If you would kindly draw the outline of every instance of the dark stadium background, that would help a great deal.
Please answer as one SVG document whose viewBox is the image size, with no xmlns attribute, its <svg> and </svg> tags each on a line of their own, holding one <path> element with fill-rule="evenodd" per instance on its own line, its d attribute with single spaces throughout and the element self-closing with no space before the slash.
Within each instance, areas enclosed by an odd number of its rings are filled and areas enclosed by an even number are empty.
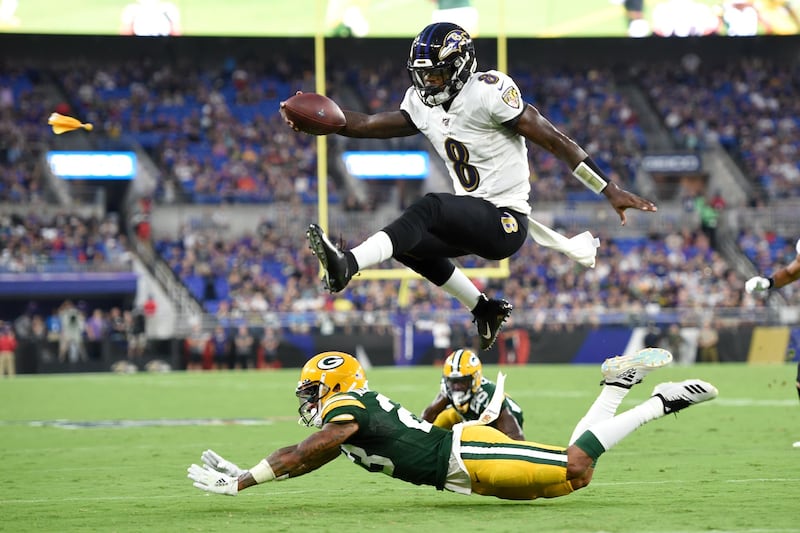
<svg viewBox="0 0 800 533">
<path fill-rule="evenodd" d="M 475 336 L 469 315 L 424 283 L 357 281 L 337 299 L 323 292 L 315 260 L 306 249 L 304 227 L 318 219 L 315 138 L 293 134 L 279 119 L 276 105 L 296 90 L 315 91 L 313 38 L 152 37 L 2 34 L 0 38 L 0 89 L 10 88 L 13 103 L 0 108 L 0 250 L 0 319 L 18 327 L 17 368 L 21 373 L 107 370 L 127 356 L 130 331 L 107 326 L 99 338 L 86 338 L 87 360 L 58 362 L 59 330 L 50 326 L 67 299 L 88 317 L 98 308 L 106 319 L 112 307 L 138 314 L 153 299 L 147 318 L 147 350 L 134 364 L 160 359 L 180 370 L 188 365 L 187 338 L 246 324 L 258 341 L 253 357 L 258 367 L 295 367 L 320 350 L 337 349 L 363 354 L 377 365 L 436 364 L 429 323 L 444 319 L 452 326 L 451 346 L 471 345 Z M 610 207 L 586 194 L 563 167 L 531 148 L 534 214 L 570 235 L 588 229 L 603 241 L 596 271 L 584 271 L 530 242 L 511 262 L 511 278 L 479 280 L 490 291 L 508 296 L 515 304 L 513 319 L 496 346 L 482 357 L 486 363 L 594 363 L 644 340 L 644 335 L 667 347 L 672 324 L 683 334 L 677 348 L 681 362 L 699 361 L 696 338 L 704 324 L 719 331 L 719 361 L 785 361 L 793 358 L 800 339 L 797 323 L 800 289 L 789 287 L 765 299 L 744 295 L 743 280 L 791 256 L 800 231 L 800 179 L 796 178 L 800 132 L 798 93 L 800 40 L 797 36 L 721 37 L 508 39 L 508 67 L 527 99 L 587 148 L 620 183 L 659 202 L 658 215 L 633 215 L 622 229 Z M 355 242 L 378 228 L 424 190 L 449 186 L 440 167 L 427 182 L 361 182 L 344 173 L 338 154 L 347 149 L 428 149 L 421 139 L 358 142 L 329 138 L 329 228 Z M 347 107 L 368 110 L 396 107 L 407 82 L 404 66 L 409 39 L 332 39 L 326 39 L 328 94 Z M 66 182 L 50 174 L 44 159 L 48 150 L 133 150 L 139 157 L 142 174 L 133 182 Z M 95 124 L 95 131 L 52 135 L 45 121 L 57 109 Z M 497 68 L 495 39 L 477 39 L 479 69 Z M 674 171 L 652 155 L 696 156 L 699 166 Z M 215 343 L 204 336 L 204 367 L 229 366 L 233 359 L 215 355 Z M 669 235 L 694 244 L 688 255 L 665 260 Z M 65 232 L 74 238 L 59 249 L 41 235 Z M 709 227 L 701 209 L 713 199 L 716 219 Z M 224 100 L 217 109 L 203 110 L 215 90 Z M 711 249 L 696 250 L 698 241 L 713 243 Z M 466 267 L 488 266 L 468 259 Z M 243 310 L 226 314 L 228 304 Z M 35 318 L 45 329 L 30 328 Z"/>
</svg>

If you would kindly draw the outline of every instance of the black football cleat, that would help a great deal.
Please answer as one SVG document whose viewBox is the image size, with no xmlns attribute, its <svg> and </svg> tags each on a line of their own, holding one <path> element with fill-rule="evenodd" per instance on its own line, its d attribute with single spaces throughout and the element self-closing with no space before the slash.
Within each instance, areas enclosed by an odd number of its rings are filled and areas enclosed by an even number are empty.
<svg viewBox="0 0 800 533">
<path fill-rule="evenodd" d="M 493 345 L 502 326 L 509 316 L 514 307 L 504 299 L 488 299 L 483 293 L 472 312 L 474 317 L 473 321 L 476 325 L 479 333 L 481 349 L 486 351 Z"/>
<path fill-rule="evenodd" d="M 339 292 L 345 288 L 351 279 L 353 274 L 350 270 L 346 256 L 340 249 L 340 248 L 331 242 L 320 227 L 315 224 L 311 224 L 308 229 L 306 234 L 312 251 L 317 257 L 325 271 L 324 283 L 326 288 L 332 293 Z"/>
</svg>

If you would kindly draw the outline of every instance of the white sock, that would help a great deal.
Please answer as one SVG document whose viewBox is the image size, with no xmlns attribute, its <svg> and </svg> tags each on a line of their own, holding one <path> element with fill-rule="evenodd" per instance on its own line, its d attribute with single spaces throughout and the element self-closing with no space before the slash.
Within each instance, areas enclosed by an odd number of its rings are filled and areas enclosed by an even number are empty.
<svg viewBox="0 0 800 533">
<path fill-rule="evenodd" d="M 610 449 L 640 426 L 664 415 L 664 406 L 662 400 L 657 397 L 652 397 L 637 406 L 623 413 L 606 420 L 597 423 L 588 428 L 589 432 L 593 434 L 606 450 Z"/>
<path fill-rule="evenodd" d="M 481 293 L 471 280 L 459 269 L 456 267 L 451 277 L 441 286 L 445 291 L 456 299 L 470 311 L 475 307 L 480 297 Z"/>
<path fill-rule="evenodd" d="M 393 246 L 390 238 L 385 232 L 379 231 L 371 236 L 351 250 L 356 260 L 359 270 L 373 266 L 391 258 L 393 254 Z"/>
<path fill-rule="evenodd" d="M 630 389 L 611 385 L 604 385 L 598 397 L 581 420 L 577 424 L 569 441 L 570 445 L 574 443 L 589 427 L 597 423 L 614 417 L 618 408 Z"/>
</svg>

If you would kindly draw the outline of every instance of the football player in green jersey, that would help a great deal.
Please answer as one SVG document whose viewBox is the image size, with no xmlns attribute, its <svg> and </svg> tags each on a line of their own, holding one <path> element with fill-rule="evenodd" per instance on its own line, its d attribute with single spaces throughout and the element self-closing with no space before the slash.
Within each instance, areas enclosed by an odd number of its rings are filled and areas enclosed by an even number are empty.
<svg viewBox="0 0 800 533">
<path fill-rule="evenodd" d="M 422 413 L 421 418 L 439 427 L 450 429 L 456 424 L 466 421 L 478 420 L 481 415 L 487 408 L 496 391 L 497 385 L 482 376 L 482 363 L 475 353 L 467 349 L 459 349 L 449 355 L 443 365 L 443 375 L 441 381 L 441 390 L 432 402 Z M 496 419 L 488 424 L 496 428 L 514 440 L 525 440 L 522 429 L 523 421 L 522 408 L 509 397 L 505 395 L 501 409 Z"/>
<path fill-rule="evenodd" d="M 629 410 L 617 415 L 616 410 L 628 389 L 608 382 L 603 386 L 601 394 L 578 425 L 587 429 L 575 432 L 580 435 L 567 448 L 511 439 L 495 428 L 483 425 L 457 424 L 449 431 L 422 420 L 384 395 L 368 389 L 364 370 L 355 358 L 342 352 L 324 352 L 310 359 L 302 369 L 296 393 L 301 403 L 300 412 L 303 423 L 321 429 L 298 444 L 278 449 L 248 470 L 244 470 L 209 449 L 202 453 L 203 467 L 192 463 L 187 472 L 195 487 L 209 492 L 232 495 L 257 484 L 300 476 L 321 467 L 343 453 L 352 461 L 370 472 L 379 472 L 408 482 L 465 494 L 473 493 L 507 499 L 531 499 L 563 496 L 588 485 L 592 478 L 595 463 L 602 454 L 645 423 L 718 396 L 716 388 L 711 384 L 695 379 L 657 385 L 649 399 Z"/>
</svg>

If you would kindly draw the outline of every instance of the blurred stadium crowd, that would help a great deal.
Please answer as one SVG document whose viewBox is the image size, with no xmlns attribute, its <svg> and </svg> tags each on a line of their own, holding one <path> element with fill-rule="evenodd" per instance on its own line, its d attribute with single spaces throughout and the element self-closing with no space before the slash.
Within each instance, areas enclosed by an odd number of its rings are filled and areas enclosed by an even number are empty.
<svg viewBox="0 0 800 533">
<path fill-rule="evenodd" d="M 181 58 L 80 59 L 68 62 L 0 62 L 0 203 L 16 207 L 0 214 L 0 273 L 129 270 L 142 245 L 154 252 L 148 261 L 163 264 L 206 314 L 204 333 L 210 340 L 219 324 L 232 339 L 239 325 L 265 326 L 257 343 L 288 322 L 276 315 L 298 313 L 299 327 L 336 327 L 337 314 L 357 309 L 369 325 L 394 312 L 425 313 L 456 309 L 455 302 L 427 283 L 391 281 L 358 281 L 342 294 L 326 294 L 319 279 L 317 262 L 298 233 L 284 232 L 285 222 L 264 216 L 247 223 L 248 231 L 234 230 L 229 223 L 239 205 L 296 210 L 300 226 L 314 221 L 318 187 L 316 138 L 289 131 L 277 112 L 279 102 L 298 90 L 314 91 L 313 65 L 276 53 L 273 60 L 234 58 L 202 62 Z M 765 308 L 770 300 L 743 293 L 744 279 L 792 259 L 797 233 L 760 224 L 742 224 L 731 234 L 718 231 L 722 221 L 738 210 L 800 205 L 800 65 L 775 58 L 739 56 L 711 64 L 692 54 L 662 61 L 614 67 L 569 68 L 512 61 L 510 70 L 525 98 L 588 150 L 600 166 L 627 189 L 642 190 L 637 177 L 640 160 L 653 146 L 643 112 L 651 114 L 668 137 L 667 150 L 695 152 L 721 146 L 748 181 L 752 193 L 745 202 L 730 200 L 722 190 L 676 185 L 656 202 L 677 207 L 678 216 L 664 223 L 628 227 L 622 232 L 590 227 L 593 219 L 580 214 L 595 209 L 594 199 L 561 163 L 544 150 L 530 150 L 533 205 L 568 213 L 602 239 L 596 269 L 583 269 L 564 256 L 531 243 L 510 261 L 510 278 L 478 280 L 483 286 L 515 304 L 515 318 L 542 327 L 563 324 L 611 322 L 664 309 L 724 310 Z M 152 162 L 154 183 L 141 197 L 148 210 L 124 208 L 88 217 L 74 213 L 52 185 L 42 154 L 69 142 L 94 149 L 138 149 Z M 354 183 L 332 162 L 327 194 L 333 219 L 356 228 L 355 239 L 381 228 L 374 221 L 403 207 L 403 195 L 420 195 L 428 184 Z M 393 56 L 378 64 L 354 60 L 332 65 L 328 93 L 345 106 L 373 112 L 397 107 L 409 83 L 401 60 Z M 330 138 L 331 161 L 344 149 L 428 149 L 421 136 L 380 142 Z M 44 119 L 55 110 L 96 124 L 95 134 L 56 140 Z M 200 204 L 214 216 L 184 217 L 180 226 L 142 228 L 142 215 Z M 102 304 L 79 311 L 88 318 L 98 312 L 100 335 L 113 335 L 120 310 Z M 58 331 L 59 303 L 33 314 L 52 331 Z M 784 302 L 800 306 L 800 288 L 789 286 L 780 292 Z M 13 322 L 22 308 L 11 306 L 0 319 Z M 129 299 L 120 303 L 128 313 L 139 306 Z M 469 257 L 463 266 L 487 266 Z"/>
</svg>

